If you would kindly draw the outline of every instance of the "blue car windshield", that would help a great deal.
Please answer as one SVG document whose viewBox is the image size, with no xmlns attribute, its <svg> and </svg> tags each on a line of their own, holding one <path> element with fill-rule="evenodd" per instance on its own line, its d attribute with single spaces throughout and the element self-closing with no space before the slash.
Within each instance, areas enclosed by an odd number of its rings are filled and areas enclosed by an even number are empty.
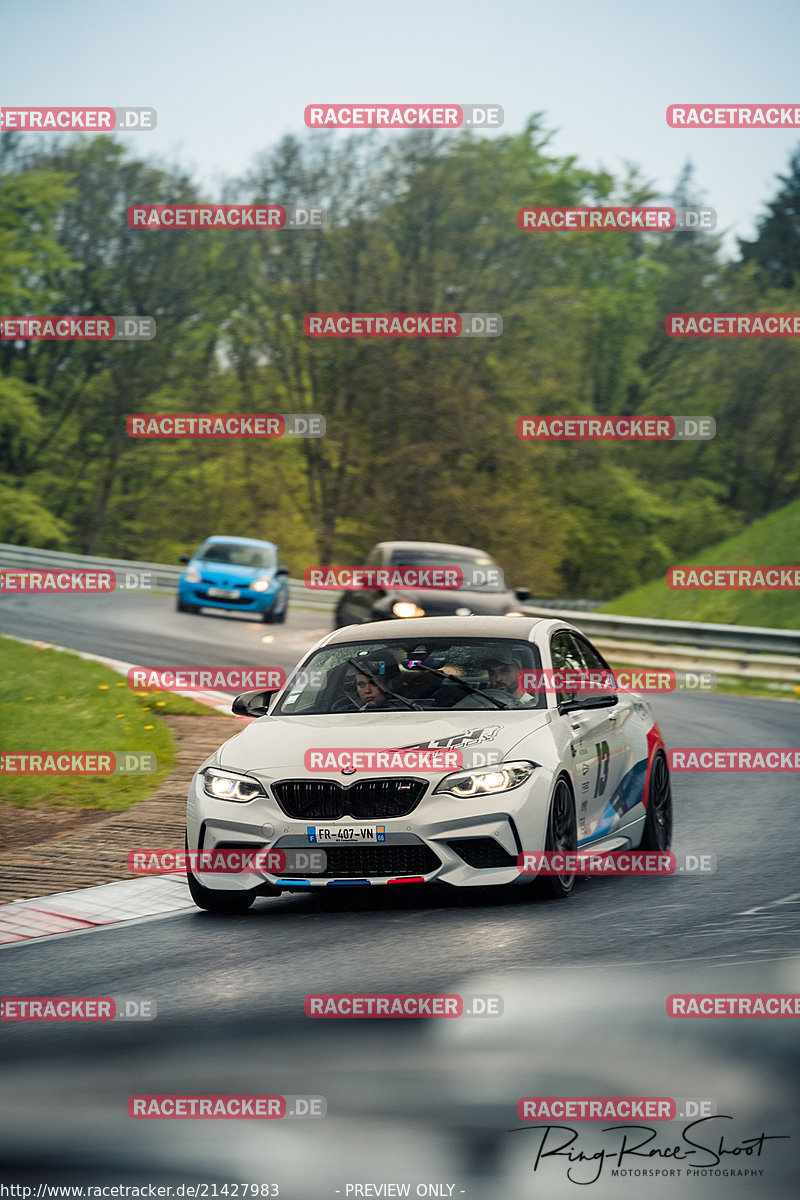
<svg viewBox="0 0 800 1200">
<path fill-rule="evenodd" d="M 209 563 L 219 563 L 227 565 L 242 567 L 251 567 L 261 569 L 272 569 L 275 565 L 275 553 L 273 549 L 267 546 L 257 546 L 235 543 L 213 542 L 205 542 L 197 552 L 194 558 Z"/>
</svg>

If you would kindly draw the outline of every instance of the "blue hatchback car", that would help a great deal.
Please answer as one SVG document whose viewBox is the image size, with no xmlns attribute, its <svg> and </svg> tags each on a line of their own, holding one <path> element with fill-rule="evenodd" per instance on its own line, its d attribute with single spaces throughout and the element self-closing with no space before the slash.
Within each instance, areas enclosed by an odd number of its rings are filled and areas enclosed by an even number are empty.
<svg viewBox="0 0 800 1200">
<path fill-rule="evenodd" d="M 259 615 L 263 621 L 281 623 L 285 620 L 289 596 L 288 569 L 279 562 L 277 545 L 270 542 L 240 537 L 214 536 L 207 539 L 191 557 L 180 560 L 188 564 L 180 578 L 177 602 L 177 611 L 197 613 L 202 608 L 213 608 Z"/>
</svg>

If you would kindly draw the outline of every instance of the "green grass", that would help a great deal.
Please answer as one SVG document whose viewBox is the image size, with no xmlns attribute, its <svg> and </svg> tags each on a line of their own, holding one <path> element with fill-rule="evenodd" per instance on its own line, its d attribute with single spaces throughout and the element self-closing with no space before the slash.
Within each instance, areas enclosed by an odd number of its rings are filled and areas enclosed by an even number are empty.
<svg viewBox="0 0 800 1200">
<path fill-rule="evenodd" d="M 0 799 L 23 808 L 46 804 L 58 809 L 90 808 L 121 812 L 151 794 L 168 774 L 176 760 L 172 733 L 159 716 L 169 713 L 209 713 L 208 709 L 186 698 L 169 693 L 133 692 L 114 670 L 66 652 L 39 648 L 0 636 L 0 723 L 3 752 L 126 751 L 154 751 L 158 765 L 155 773 L 137 776 L 41 775 L 26 776 L 3 773 L 0 777 Z"/>
<path fill-rule="evenodd" d="M 601 611 L 631 616 L 794 629 L 800 627 L 800 599 L 795 591 L 671 591 L 662 575 L 660 579 L 627 592 L 605 606 Z M 713 546 L 688 560 L 676 558 L 673 565 L 772 565 L 791 566 L 800 563 L 800 499 L 749 526 L 739 534 Z"/>
</svg>

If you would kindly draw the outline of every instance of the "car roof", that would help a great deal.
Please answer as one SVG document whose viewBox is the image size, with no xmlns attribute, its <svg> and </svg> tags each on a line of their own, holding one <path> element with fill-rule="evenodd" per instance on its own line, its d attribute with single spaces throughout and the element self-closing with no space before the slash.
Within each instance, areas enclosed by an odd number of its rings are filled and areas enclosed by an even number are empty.
<svg viewBox="0 0 800 1200">
<path fill-rule="evenodd" d="M 250 545 L 264 547 L 277 548 L 277 544 L 269 541 L 259 539 L 224 535 L 214 535 L 208 537 L 201 542 L 201 546 L 210 543 L 221 542 L 245 545 Z"/>
<path fill-rule="evenodd" d="M 387 549 L 390 553 L 396 550 L 433 550 L 444 553 L 458 553 L 484 557 L 494 562 L 494 558 L 486 551 L 472 547 L 454 544 L 420 541 L 385 541 L 376 544 L 375 548 Z"/>
<path fill-rule="evenodd" d="M 354 642 L 382 641 L 403 638 L 421 639 L 435 637 L 455 638 L 459 637 L 502 638 L 518 641 L 534 641 L 539 634 L 547 635 L 550 630 L 576 628 L 565 621 L 551 618 L 527 617 L 486 616 L 454 617 L 444 616 L 383 621 L 343 627 L 329 635 L 324 642 L 325 646 Z"/>
</svg>

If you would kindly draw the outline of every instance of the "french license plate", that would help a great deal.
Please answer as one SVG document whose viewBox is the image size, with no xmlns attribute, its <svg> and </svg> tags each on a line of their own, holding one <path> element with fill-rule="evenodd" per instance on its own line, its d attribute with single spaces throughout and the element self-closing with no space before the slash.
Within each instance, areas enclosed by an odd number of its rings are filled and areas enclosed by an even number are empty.
<svg viewBox="0 0 800 1200">
<path fill-rule="evenodd" d="M 208 596 L 212 598 L 225 599 L 230 599 L 232 600 L 240 598 L 240 592 L 237 588 L 233 590 L 210 587 L 208 589 Z"/>
<path fill-rule="evenodd" d="M 307 843 L 320 845 L 349 842 L 356 843 L 382 843 L 386 841 L 385 825 L 356 825 L 344 826 L 333 825 L 313 826 L 307 826 Z"/>
</svg>

